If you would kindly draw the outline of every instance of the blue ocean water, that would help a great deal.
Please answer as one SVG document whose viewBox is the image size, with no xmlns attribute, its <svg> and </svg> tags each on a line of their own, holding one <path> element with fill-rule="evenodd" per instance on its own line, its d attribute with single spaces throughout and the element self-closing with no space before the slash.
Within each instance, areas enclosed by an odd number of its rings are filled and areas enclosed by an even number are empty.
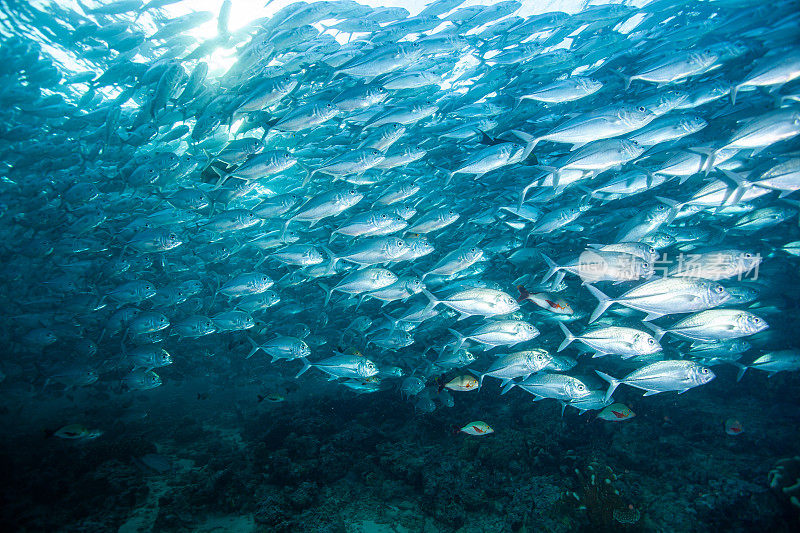
<svg viewBox="0 0 800 533">
<path fill-rule="evenodd" d="M 573 2 L 443 0 L 425 1 L 76 0 L 0 1 L 0 223 L 3 308 L 0 407 L 3 484 L 0 521 L 8 531 L 460 532 L 603 531 L 794 531 L 800 515 L 800 474 L 797 335 L 800 185 L 800 6 L 792 0 L 766 4 L 749 0 Z"/>
</svg>

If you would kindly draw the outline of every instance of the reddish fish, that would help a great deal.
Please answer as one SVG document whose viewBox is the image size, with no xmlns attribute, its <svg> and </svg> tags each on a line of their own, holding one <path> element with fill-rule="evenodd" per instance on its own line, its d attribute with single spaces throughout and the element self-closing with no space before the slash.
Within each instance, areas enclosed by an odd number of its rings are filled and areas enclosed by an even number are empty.
<svg viewBox="0 0 800 533">
<path fill-rule="evenodd" d="M 606 407 L 598 414 L 598 418 L 609 421 L 620 421 L 627 420 L 636 416 L 634 412 L 629 407 L 624 404 L 619 403 L 615 403 Z"/>
<path fill-rule="evenodd" d="M 493 433 L 494 431 L 489 425 L 482 421 L 475 421 L 467 424 L 463 427 L 458 430 L 469 435 L 478 436 L 487 435 Z"/>
<path fill-rule="evenodd" d="M 517 286 L 520 293 L 517 302 L 528 300 L 540 307 L 553 313 L 560 314 L 572 315 L 573 311 L 571 307 L 565 300 L 550 293 L 544 292 L 532 294 L 521 285 Z"/>
<path fill-rule="evenodd" d="M 724 425 L 725 431 L 728 435 L 739 435 L 744 431 L 742 423 L 736 419 L 731 418 L 726 420 Z"/>
</svg>

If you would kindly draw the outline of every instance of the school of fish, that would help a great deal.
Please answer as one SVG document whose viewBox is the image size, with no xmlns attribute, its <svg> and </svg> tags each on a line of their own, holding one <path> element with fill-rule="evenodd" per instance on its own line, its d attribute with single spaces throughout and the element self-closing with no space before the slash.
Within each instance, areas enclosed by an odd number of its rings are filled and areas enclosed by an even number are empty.
<svg viewBox="0 0 800 533">
<path fill-rule="evenodd" d="M 0 169 L 0 227 L 3 235 L 4 379 L 33 383 L 46 395 L 57 389 L 104 387 L 121 395 L 170 385 L 170 364 L 189 376 L 205 355 L 235 358 L 251 374 L 282 374 L 305 386 L 322 376 L 360 394 L 392 389 L 420 413 L 454 405 L 452 396 L 491 385 L 502 400 L 549 399 L 615 421 L 634 414 L 611 396 L 623 384 L 646 394 L 691 390 L 715 380 L 715 364 L 769 372 L 800 371 L 800 349 L 768 335 L 781 310 L 762 294 L 779 290 L 764 273 L 772 263 L 797 276 L 800 251 L 797 191 L 800 187 L 800 14 L 795 1 L 675 0 L 586 6 L 577 13 L 522 14 L 523 2 L 512 0 L 462 7 L 462 0 L 433 0 L 417 15 L 398 7 L 369 7 L 350 0 L 292 3 L 231 32 L 228 15 L 242 3 L 225 0 L 217 13 L 192 11 L 189 0 L 18 3 L 0 0 Z M 220 48 L 235 49 L 235 60 L 222 74 L 209 71 L 210 58 Z M 192 29 L 216 19 L 216 33 L 205 40 L 189 35 Z M 474 435 L 493 432 L 484 421 L 460 429 Z M 84 429 L 65 431 L 68 438 L 99 434 Z M 187 13 L 169 18 L 176 5 Z"/>
</svg>

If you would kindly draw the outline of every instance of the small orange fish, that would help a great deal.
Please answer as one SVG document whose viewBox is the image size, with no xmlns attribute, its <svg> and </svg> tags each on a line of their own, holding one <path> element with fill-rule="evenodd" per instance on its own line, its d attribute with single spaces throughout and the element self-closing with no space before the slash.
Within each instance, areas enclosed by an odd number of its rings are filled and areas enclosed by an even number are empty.
<svg viewBox="0 0 800 533">
<path fill-rule="evenodd" d="M 728 435 L 738 435 L 745 431 L 742 424 L 739 420 L 733 418 L 730 418 L 726 420 L 724 425 L 725 431 Z"/>
<path fill-rule="evenodd" d="M 455 391 L 467 391 L 479 389 L 479 382 L 477 378 L 473 376 L 464 374 L 456 377 L 444 385 L 445 388 Z"/>
</svg>

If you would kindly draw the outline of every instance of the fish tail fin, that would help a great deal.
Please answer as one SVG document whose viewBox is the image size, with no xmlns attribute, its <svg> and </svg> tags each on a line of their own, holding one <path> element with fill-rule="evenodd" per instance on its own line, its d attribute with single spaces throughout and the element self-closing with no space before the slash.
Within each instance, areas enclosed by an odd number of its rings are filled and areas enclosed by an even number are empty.
<svg viewBox="0 0 800 533">
<path fill-rule="evenodd" d="M 354 310 L 355 311 L 357 312 L 367 296 L 367 293 L 362 293 L 362 294 L 358 296 L 358 301 Z M 387 302 L 384 302 L 384 306 L 385 304 Z"/>
<path fill-rule="evenodd" d="M 741 175 L 735 172 L 724 169 L 720 169 L 726 177 L 728 179 L 734 184 L 733 190 L 728 193 L 721 205 L 736 205 L 742 198 L 745 193 L 752 185 Z"/>
<path fill-rule="evenodd" d="M 328 286 L 322 282 L 318 282 L 318 285 L 325 293 L 324 307 L 328 305 L 332 294 L 332 289 Z"/>
<path fill-rule="evenodd" d="M 627 92 L 633 80 L 633 76 L 630 76 L 625 74 L 619 70 L 613 68 L 612 72 L 621 78 L 624 84 L 624 88 Z"/>
<path fill-rule="evenodd" d="M 249 341 L 252 346 L 251 350 L 245 358 L 245 359 L 249 359 L 251 357 L 260 349 L 261 349 L 261 346 L 249 336 L 246 336 L 247 340 Z"/>
<path fill-rule="evenodd" d="M 216 184 L 212 190 L 218 190 L 227 180 L 227 179 L 231 177 L 230 173 L 223 171 L 216 167 L 210 166 L 213 172 L 214 172 L 220 177 Z"/>
<path fill-rule="evenodd" d="M 430 292 L 426 289 L 421 290 L 428 299 L 429 303 L 424 312 L 426 314 L 437 305 L 440 301 Z"/>
<path fill-rule="evenodd" d="M 541 256 L 547 265 L 549 269 L 543 277 L 540 283 L 544 283 L 548 280 L 562 268 L 545 254 L 541 252 L 539 252 Z"/>
<path fill-rule="evenodd" d="M 736 381 L 739 382 L 742 378 L 749 367 L 748 366 L 741 363 L 735 362 L 731 362 L 731 365 L 732 364 L 738 368 L 739 368 L 737 375 Z"/>
<path fill-rule="evenodd" d="M 579 190 L 585 194 L 585 195 L 581 200 L 582 203 L 587 202 L 591 199 L 594 199 L 597 195 L 597 193 L 591 189 L 581 184 L 575 185 L 575 189 Z"/>
<path fill-rule="evenodd" d="M 384 312 L 380 313 L 391 323 L 392 327 L 390 331 L 390 334 L 394 332 L 397 327 L 397 325 L 399 321 L 391 316 Z"/>
<path fill-rule="evenodd" d="M 653 331 L 653 335 L 656 340 L 660 342 L 663 337 L 667 331 L 666 330 L 655 325 L 649 322 L 642 322 L 644 326 L 648 328 Z"/>
<path fill-rule="evenodd" d="M 521 161 L 524 161 L 530 154 L 538 143 L 539 139 L 530 134 L 523 132 L 519 130 L 511 130 L 514 135 L 515 135 L 526 143 L 525 147 Z"/>
<path fill-rule="evenodd" d="M 710 171 L 714 168 L 714 164 L 717 156 L 720 150 L 718 149 L 707 149 L 700 147 L 694 147 L 689 150 L 691 151 L 706 156 L 706 160 L 702 164 L 700 170 L 704 175 L 708 175 Z"/>
<path fill-rule="evenodd" d="M 322 250 L 329 256 L 330 262 L 326 270 L 325 275 L 330 275 L 335 272 L 335 268 L 338 263 L 341 259 L 328 248 L 324 246 L 321 246 Z"/>
<path fill-rule="evenodd" d="M 519 201 L 516 208 L 520 209 L 524 203 L 528 192 L 531 188 L 535 186 L 539 181 L 538 179 L 529 184 L 521 191 Z"/>
<path fill-rule="evenodd" d="M 466 337 L 462 334 L 452 329 L 448 328 L 448 331 L 455 336 L 456 336 L 456 346 L 452 349 L 455 354 L 463 345 L 465 341 Z"/>
<path fill-rule="evenodd" d="M 210 311 L 214 304 L 219 293 L 219 290 L 222 284 L 220 277 L 216 272 L 212 272 L 212 277 L 214 281 L 214 290 L 212 298 L 208 308 Z"/>
<path fill-rule="evenodd" d="M 606 392 L 605 400 L 607 403 L 612 396 L 614 392 L 621 382 L 615 378 L 598 370 L 594 371 L 603 379 L 609 383 L 609 386 Z"/>
<path fill-rule="evenodd" d="M 503 387 L 501 391 L 501 395 L 505 394 L 517 385 L 513 380 L 509 382 L 504 386 Z"/>
<path fill-rule="evenodd" d="M 298 378 L 313 366 L 305 357 L 301 358 L 301 359 L 303 363 L 303 366 L 300 371 L 296 374 L 295 378 Z"/>
<path fill-rule="evenodd" d="M 598 299 L 598 304 L 589 319 L 589 323 L 593 323 L 597 319 L 616 301 L 610 298 L 597 288 L 590 284 L 586 284 L 585 286 L 590 293 Z"/>
<path fill-rule="evenodd" d="M 316 169 L 309 172 L 308 173 L 308 169 L 306 169 L 306 175 L 305 177 L 302 185 L 305 186 L 309 183 L 318 170 Z"/>
<path fill-rule="evenodd" d="M 561 322 L 557 323 L 565 336 L 564 342 L 562 342 L 556 352 L 560 352 L 563 350 L 577 338 L 568 330 L 568 328 Z"/>
</svg>

